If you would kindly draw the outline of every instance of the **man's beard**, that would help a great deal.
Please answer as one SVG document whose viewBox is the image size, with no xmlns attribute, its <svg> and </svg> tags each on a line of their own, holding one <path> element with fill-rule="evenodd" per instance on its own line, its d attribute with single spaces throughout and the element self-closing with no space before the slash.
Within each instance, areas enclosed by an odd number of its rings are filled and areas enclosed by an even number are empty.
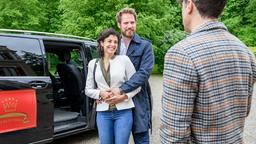
<svg viewBox="0 0 256 144">
<path fill-rule="evenodd" d="M 123 31 L 122 30 L 122 35 L 128 38 L 132 38 L 135 32 L 133 32 L 135 31 L 130 29 L 126 31 Z M 130 34 L 127 34 L 128 32 L 127 31 L 132 31 L 130 32 L 128 33 Z"/>
</svg>

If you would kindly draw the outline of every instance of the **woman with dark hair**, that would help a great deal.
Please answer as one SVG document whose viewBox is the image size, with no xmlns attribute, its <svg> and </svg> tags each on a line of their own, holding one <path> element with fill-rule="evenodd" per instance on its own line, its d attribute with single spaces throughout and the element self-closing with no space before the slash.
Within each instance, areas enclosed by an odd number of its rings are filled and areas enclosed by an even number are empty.
<svg viewBox="0 0 256 144">
<path fill-rule="evenodd" d="M 120 38 L 119 34 L 113 29 L 111 28 L 103 31 L 100 35 L 98 39 L 98 50 L 100 57 L 98 61 L 94 59 L 89 62 L 88 70 L 88 74 L 86 83 L 85 94 L 90 97 L 99 101 L 96 109 L 97 113 L 96 120 L 99 133 L 100 143 L 103 144 L 128 144 L 133 121 L 132 110 L 134 104 L 131 97 L 135 96 L 140 90 L 140 87 L 133 91 L 129 93 L 119 95 L 111 90 L 119 87 L 126 81 L 135 73 L 135 69 L 133 65 L 128 57 L 124 55 L 116 55 L 116 52 L 119 46 Z M 120 102 L 116 104 L 109 103 L 113 97 L 121 99 Z M 121 100 L 125 99 L 123 102 Z"/>
</svg>

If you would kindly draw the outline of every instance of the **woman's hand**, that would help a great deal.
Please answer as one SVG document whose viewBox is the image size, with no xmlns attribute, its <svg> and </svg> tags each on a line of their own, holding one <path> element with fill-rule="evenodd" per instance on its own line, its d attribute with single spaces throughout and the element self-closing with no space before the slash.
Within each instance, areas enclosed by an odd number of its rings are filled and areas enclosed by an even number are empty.
<svg viewBox="0 0 256 144">
<path fill-rule="evenodd" d="M 112 105 L 122 102 L 126 99 L 128 99 L 128 96 L 123 94 L 123 95 L 118 94 L 113 96 L 112 96 L 109 98 L 105 100 L 105 102 L 111 105 Z"/>
<path fill-rule="evenodd" d="M 113 96 L 113 94 L 111 90 L 104 90 L 100 91 L 100 99 L 104 101 L 109 98 Z"/>
</svg>

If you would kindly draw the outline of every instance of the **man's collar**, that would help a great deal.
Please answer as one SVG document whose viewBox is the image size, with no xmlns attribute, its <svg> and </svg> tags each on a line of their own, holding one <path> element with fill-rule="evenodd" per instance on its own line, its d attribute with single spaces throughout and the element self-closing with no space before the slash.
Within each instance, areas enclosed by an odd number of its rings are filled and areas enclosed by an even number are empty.
<svg viewBox="0 0 256 144">
<path fill-rule="evenodd" d="M 222 22 L 214 21 L 211 21 L 207 22 L 202 25 L 193 31 L 190 35 L 193 34 L 204 31 L 208 31 L 214 29 L 220 29 L 227 30 L 227 28 Z"/>
<path fill-rule="evenodd" d="M 136 43 L 140 43 L 141 41 L 141 39 L 139 35 L 135 33 L 132 39 L 132 41 L 134 41 Z"/>
<path fill-rule="evenodd" d="M 135 33 L 131 39 L 131 41 L 134 41 L 136 43 L 140 43 L 141 41 L 141 39 L 139 35 Z M 124 42 L 122 38 L 121 41 L 122 42 Z"/>
</svg>

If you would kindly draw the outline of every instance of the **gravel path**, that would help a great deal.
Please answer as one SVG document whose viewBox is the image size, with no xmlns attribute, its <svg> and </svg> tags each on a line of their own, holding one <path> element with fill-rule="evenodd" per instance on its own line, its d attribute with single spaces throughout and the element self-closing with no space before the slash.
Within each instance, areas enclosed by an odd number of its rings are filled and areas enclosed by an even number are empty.
<svg viewBox="0 0 256 144">
<path fill-rule="evenodd" d="M 153 126 L 152 135 L 150 135 L 150 139 L 152 144 L 158 144 L 160 143 L 159 136 L 159 129 L 161 110 L 161 106 L 162 86 L 162 76 L 154 75 L 150 78 L 151 89 L 152 87 L 153 103 Z M 253 97 L 252 105 L 250 114 L 246 120 L 245 132 L 244 133 L 245 144 L 256 144 L 256 84 L 254 89 L 255 89 Z M 93 131 L 89 131 L 91 132 L 88 132 L 72 136 L 58 140 L 54 141 L 53 144 L 98 144 L 98 137 L 97 132 Z M 130 143 L 130 144 L 134 144 L 131 136 Z"/>
</svg>

